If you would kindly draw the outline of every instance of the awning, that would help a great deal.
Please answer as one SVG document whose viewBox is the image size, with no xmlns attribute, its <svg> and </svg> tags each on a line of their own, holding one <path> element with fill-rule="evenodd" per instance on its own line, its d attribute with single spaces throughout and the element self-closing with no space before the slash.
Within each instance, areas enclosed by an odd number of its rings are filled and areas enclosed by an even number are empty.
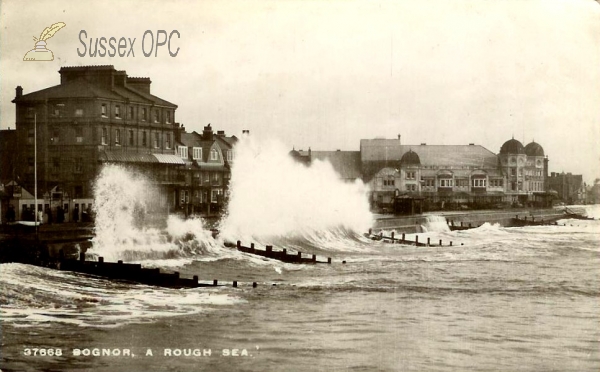
<svg viewBox="0 0 600 372">
<path fill-rule="evenodd" d="M 105 151 L 100 154 L 100 161 L 105 162 L 111 162 L 134 163 L 158 163 L 158 160 L 150 154 L 146 154 L 123 152 L 119 152 Z"/>
<path fill-rule="evenodd" d="M 184 160 L 180 157 L 176 155 L 168 154 L 151 154 L 157 159 L 158 163 L 165 164 L 185 165 L 186 164 Z"/>
<path fill-rule="evenodd" d="M 200 170 L 225 170 L 225 166 L 223 164 L 207 163 L 197 163 L 200 168 Z"/>
</svg>

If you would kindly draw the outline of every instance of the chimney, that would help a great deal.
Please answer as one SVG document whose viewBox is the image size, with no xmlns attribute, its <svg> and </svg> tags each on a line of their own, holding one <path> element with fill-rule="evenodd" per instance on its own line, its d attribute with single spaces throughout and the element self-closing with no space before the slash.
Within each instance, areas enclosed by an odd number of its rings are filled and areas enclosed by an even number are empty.
<svg viewBox="0 0 600 372">
<path fill-rule="evenodd" d="M 421 143 L 422 146 L 425 146 L 427 144 L 425 143 Z"/>
<path fill-rule="evenodd" d="M 126 85 L 129 87 L 144 93 L 149 94 L 150 94 L 150 88 L 151 82 L 150 78 L 144 77 L 130 77 L 126 76 Z"/>
<path fill-rule="evenodd" d="M 213 133 L 212 128 L 210 123 L 206 126 L 205 126 L 203 131 L 202 138 L 204 140 L 213 140 Z"/>
<path fill-rule="evenodd" d="M 469 143 L 469 146 L 474 146 L 474 143 Z"/>
<path fill-rule="evenodd" d="M 242 133 L 242 135 L 245 135 L 249 136 L 250 135 L 250 131 L 248 130 L 243 130 Z"/>
<path fill-rule="evenodd" d="M 185 131 L 185 127 L 181 124 L 179 124 L 174 126 L 174 136 L 175 142 L 181 142 L 181 133 Z M 174 147 L 176 148 L 175 145 Z"/>
<path fill-rule="evenodd" d="M 16 97 L 14 98 L 18 98 L 17 99 L 21 97 L 22 97 L 23 93 L 23 88 L 21 86 L 17 86 L 16 89 Z"/>
<path fill-rule="evenodd" d="M 220 130 L 218 131 L 217 132 L 217 136 L 221 137 L 225 137 L 225 132 L 224 130 Z"/>
<path fill-rule="evenodd" d="M 398 134 L 397 136 L 399 144 L 401 144 L 401 134 Z"/>
</svg>

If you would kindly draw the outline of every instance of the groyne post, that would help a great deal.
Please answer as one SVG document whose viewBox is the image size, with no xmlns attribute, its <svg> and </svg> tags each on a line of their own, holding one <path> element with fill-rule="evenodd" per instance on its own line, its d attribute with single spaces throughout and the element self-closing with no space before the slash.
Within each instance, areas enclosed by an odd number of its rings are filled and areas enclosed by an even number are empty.
<svg viewBox="0 0 600 372">
<path fill-rule="evenodd" d="M 98 261 L 100 264 L 104 263 L 104 257 L 98 257 Z"/>
<path fill-rule="evenodd" d="M 314 253 L 312 256 L 312 262 L 316 262 L 316 256 Z"/>
<path fill-rule="evenodd" d="M 251 243 L 250 248 L 251 252 L 254 253 L 255 249 L 254 243 Z"/>
<path fill-rule="evenodd" d="M 257 286 L 257 282 L 253 282 L 253 288 L 256 288 Z"/>
<path fill-rule="evenodd" d="M 331 264 L 332 260 L 331 257 L 328 257 L 328 259 L 327 263 L 330 264 Z"/>
<path fill-rule="evenodd" d="M 416 235 L 415 238 L 415 245 L 419 246 L 418 245 L 418 235 Z"/>
<path fill-rule="evenodd" d="M 405 241 L 405 233 L 402 233 L 402 241 Z"/>
<path fill-rule="evenodd" d="M 194 285 L 198 285 L 198 281 L 199 279 L 197 275 L 194 275 L 193 277 L 193 281 Z"/>
<path fill-rule="evenodd" d="M 239 239 L 237 242 L 237 249 L 239 250 L 241 247 L 241 242 Z"/>
<path fill-rule="evenodd" d="M 427 240 L 427 246 L 430 246 L 430 237 L 428 237 Z"/>
<path fill-rule="evenodd" d="M 80 252 L 79 257 L 80 262 L 84 262 L 85 260 L 85 254 L 84 252 Z"/>
<path fill-rule="evenodd" d="M 267 245 L 266 248 L 266 257 L 272 257 L 272 247 L 271 245 Z"/>
<path fill-rule="evenodd" d="M 453 242 L 451 240 L 449 244 L 451 247 L 453 244 Z"/>
<path fill-rule="evenodd" d="M 124 264 L 123 263 L 123 261 L 122 260 L 118 260 L 117 264 L 118 263 L 120 265 Z"/>
<path fill-rule="evenodd" d="M 213 281 L 213 286 L 217 286 L 218 285 L 218 281 L 219 280 L 215 279 Z"/>
<path fill-rule="evenodd" d="M 393 242 L 395 236 L 395 232 L 391 232 L 391 238 Z"/>
<path fill-rule="evenodd" d="M 298 252 L 297 257 L 298 262 L 301 262 L 302 260 L 302 252 Z"/>
<path fill-rule="evenodd" d="M 440 238 L 439 242 L 439 246 L 442 246 L 442 241 Z"/>
<path fill-rule="evenodd" d="M 237 281 L 233 281 L 233 287 L 236 288 L 237 288 L 238 284 L 237 286 L 238 282 Z"/>
</svg>

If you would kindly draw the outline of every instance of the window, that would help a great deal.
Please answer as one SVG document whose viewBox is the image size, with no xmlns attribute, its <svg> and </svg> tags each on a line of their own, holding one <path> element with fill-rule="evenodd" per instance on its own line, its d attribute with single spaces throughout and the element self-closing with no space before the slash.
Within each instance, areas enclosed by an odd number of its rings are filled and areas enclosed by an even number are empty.
<svg viewBox="0 0 600 372">
<path fill-rule="evenodd" d="M 103 117 L 107 117 L 107 106 L 106 104 L 102 104 L 101 107 L 101 116 Z"/>
<path fill-rule="evenodd" d="M 76 127 L 75 130 L 76 142 L 78 143 L 82 143 L 83 141 L 83 131 L 81 127 Z"/>
<path fill-rule="evenodd" d="M 218 160 L 218 153 L 216 149 L 211 149 L 211 160 Z"/>
<path fill-rule="evenodd" d="M 503 180 L 501 179 L 491 179 L 490 182 L 490 187 L 502 187 L 503 185 Z"/>
<path fill-rule="evenodd" d="M 101 141 L 102 145 L 104 145 L 108 144 L 108 132 L 107 128 L 102 128 L 102 134 Z"/>
<path fill-rule="evenodd" d="M 159 110 L 155 110 L 154 113 L 154 122 L 157 123 L 159 122 Z"/>
<path fill-rule="evenodd" d="M 159 148 L 159 132 L 155 132 L 154 141 L 154 146 L 155 148 Z"/>
<path fill-rule="evenodd" d="M 170 133 L 167 133 L 166 136 L 165 145 L 166 149 L 170 149 L 171 147 L 171 137 Z"/>
<path fill-rule="evenodd" d="M 179 146 L 178 149 L 180 151 L 178 151 L 181 158 L 186 159 L 188 158 L 188 148 L 185 146 Z"/>
<path fill-rule="evenodd" d="M 193 159 L 196 160 L 202 160 L 202 148 L 200 147 L 194 147 L 193 150 Z"/>
<path fill-rule="evenodd" d="M 472 186 L 475 187 L 486 187 L 486 179 L 480 178 L 476 178 L 472 180 Z"/>
<path fill-rule="evenodd" d="M 429 179 L 424 179 L 424 186 L 427 187 L 431 187 L 435 186 L 435 179 L 427 178 Z"/>
<path fill-rule="evenodd" d="M 187 190 L 180 190 L 180 204 L 188 204 L 189 202 L 189 191 Z"/>
<path fill-rule="evenodd" d="M 523 169 L 521 168 L 518 169 L 518 174 L 519 176 L 523 176 Z"/>
<path fill-rule="evenodd" d="M 129 108 L 129 119 L 134 119 L 134 108 L 135 107 L 131 106 Z"/>
<path fill-rule="evenodd" d="M 523 189 L 523 184 L 520 180 L 518 183 L 518 191 L 522 191 Z"/>
<path fill-rule="evenodd" d="M 133 146 L 134 144 L 134 132 L 133 130 L 129 130 L 128 133 L 128 142 L 130 146 Z"/>
<path fill-rule="evenodd" d="M 33 173 L 34 171 L 34 159 L 33 157 L 29 157 L 27 158 L 28 168 L 28 173 Z"/>
<path fill-rule="evenodd" d="M 227 159 L 229 162 L 233 161 L 234 155 L 233 150 L 228 150 L 227 153 Z"/>
<path fill-rule="evenodd" d="M 57 108 L 55 108 L 54 111 L 53 116 L 58 117 L 60 117 L 60 110 Z"/>
<path fill-rule="evenodd" d="M 120 107 L 121 106 L 117 105 L 115 107 L 115 118 L 119 119 L 121 118 L 121 114 Z"/>
<path fill-rule="evenodd" d="M 440 187 L 453 187 L 453 179 L 440 179 Z"/>
<path fill-rule="evenodd" d="M 406 174 L 406 179 L 415 179 L 415 173 L 417 172 L 413 171 L 407 171 Z"/>
<path fill-rule="evenodd" d="M 168 111 L 166 113 L 166 123 L 171 123 L 171 113 L 172 112 Z"/>
<path fill-rule="evenodd" d="M 35 136 L 34 129 L 30 129 L 29 131 L 28 129 L 28 134 L 27 143 L 30 144 L 34 144 Z"/>
<path fill-rule="evenodd" d="M 115 144 L 120 145 L 121 142 L 120 129 L 116 129 L 115 132 Z"/>
<path fill-rule="evenodd" d="M 456 180 L 456 186 L 459 187 L 468 187 L 469 185 L 469 180 L 465 178 L 461 178 Z"/>
<path fill-rule="evenodd" d="M 75 109 L 75 111 L 74 116 L 78 117 L 82 117 L 83 115 L 83 110 L 84 109 L 79 108 Z"/>
<path fill-rule="evenodd" d="M 217 203 L 219 198 L 219 195 L 222 195 L 222 190 L 220 189 L 214 189 L 212 190 L 211 191 L 211 203 Z"/>
<path fill-rule="evenodd" d="M 82 172 L 83 164 L 83 159 L 79 157 L 77 157 L 73 160 L 75 160 L 74 172 L 76 173 L 80 173 Z"/>
<path fill-rule="evenodd" d="M 409 191 L 417 191 L 416 184 L 407 184 L 406 186 L 406 190 Z"/>
<path fill-rule="evenodd" d="M 142 146 L 147 146 L 147 133 L 148 132 L 144 131 L 142 133 Z"/>
<path fill-rule="evenodd" d="M 391 178 L 389 179 L 384 179 L 383 182 L 383 186 L 395 186 L 395 179 Z"/>
</svg>

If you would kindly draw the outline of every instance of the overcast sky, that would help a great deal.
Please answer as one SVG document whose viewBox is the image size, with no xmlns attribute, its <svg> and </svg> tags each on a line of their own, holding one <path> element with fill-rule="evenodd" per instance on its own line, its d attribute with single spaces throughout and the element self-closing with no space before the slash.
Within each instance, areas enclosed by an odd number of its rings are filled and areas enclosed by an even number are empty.
<svg viewBox="0 0 600 372">
<path fill-rule="evenodd" d="M 502 143 L 513 136 L 526 144 L 533 139 L 542 145 L 550 160 L 550 171 L 581 173 L 588 182 L 600 175 L 600 5 L 593 0 L 537 1 L 518 0 L 329 1 L 77 1 L 28 1 L 2 0 L 0 7 L 0 124 L 2 129 L 15 126 L 14 89 L 20 84 L 27 93 L 58 84 L 60 66 L 112 65 L 132 76 L 151 77 L 152 93 L 179 106 L 175 117 L 189 130 L 201 131 L 204 124 L 239 136 L 243 128 L 255 136 L 279 137 L 289 148 L 321 150 L 358 150 L 360 138 L 395 138 L 401 133 L 403 144 L 480 144 L 497 154 Z M 88 42 L 98 37 L 135 38 L 134 57 L 80 57 L 76 49 L 83 50 L 78 33 L 86 29 Z M 23 57 L 44 28 L 60 20 L 67 25 L 47 41 L 56 58 L 51 62 L 22 62 Z M 159 49 L 157 57 L 143 57 L 141 40 L 146 30 L 179 31 L 180 39 L 172 38 L 172 50 L 180 47 L 177 57 L 170 57 L 166 46 Z"/>
</svg>

